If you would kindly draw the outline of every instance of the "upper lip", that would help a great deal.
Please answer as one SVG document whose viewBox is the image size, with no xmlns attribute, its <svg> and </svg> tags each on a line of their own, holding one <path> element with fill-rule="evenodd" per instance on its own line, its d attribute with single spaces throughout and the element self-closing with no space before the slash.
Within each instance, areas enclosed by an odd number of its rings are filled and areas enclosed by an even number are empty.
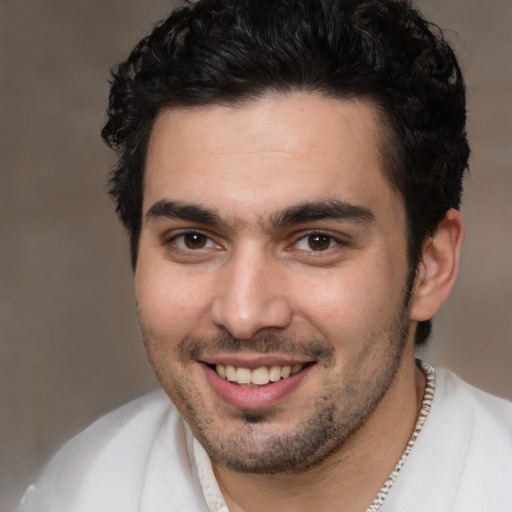
<svg viewBox="0 0 512 512">
<path fill-rule="evenodd" d="M 315 363 L 312 360 L 305 358 L 276 354 L 219 354 L 217 355 L 206 355 L 199 358 L 199 362 L 203 362 L 210 365 L 215 365 L 219 364 L 254 369 L 262 367 L 281 366 L 291 366 L 299 364 L 306 365 L 304 364 Z"/>
</svg>

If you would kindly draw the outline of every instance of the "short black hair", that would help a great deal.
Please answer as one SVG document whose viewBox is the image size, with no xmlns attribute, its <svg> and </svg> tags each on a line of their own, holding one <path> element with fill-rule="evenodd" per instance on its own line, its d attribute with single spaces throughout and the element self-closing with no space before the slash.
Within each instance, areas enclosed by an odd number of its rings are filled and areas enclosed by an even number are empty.
<svg viewBox="0 0 512 512">
<path fill-rule="evenodd" d="M 386 177 L 403 198 L 407 216 L 409 262 L 413 277 L 421 257 L 423 244 L 450 208 L 459 208 L 463 175 L 467 167 L 469 152 L 465 128 L 466 115 L 464 82 L 455 56 L 438 27 L 428 21 L 406 0 L 200 0 L 176 9 L 136 46 L 128 58 L 114 70 L 106 124 L 101 133 L 107 144 L 119 153 L 118 163 L 111 176 L 110 192 L 116 203 L 116 210 L 130 235 L 132 264 L 135 269 L 142 220 L 143 178 L 148 142 L 156 115 L 165 107 L 191 107 L 219 103 L 235 103 L 260 97 L 269 92 L 287 93 L 295 91 L 313 92 L 336 98 L 357 98 L 369 100 L 375 105 L 384 121 L 383 153 L 386 160 Z M 431 321 L 419 322 L 416 332 L 416 344 L 425 343 L 431 331 Z"/>
</svg>

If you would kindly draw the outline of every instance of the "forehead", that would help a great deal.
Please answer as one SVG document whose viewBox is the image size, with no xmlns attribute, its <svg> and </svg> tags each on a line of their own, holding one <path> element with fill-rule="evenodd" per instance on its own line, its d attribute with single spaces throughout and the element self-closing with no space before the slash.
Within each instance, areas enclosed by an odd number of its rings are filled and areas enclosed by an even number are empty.
<svg viewBox="0 0 512 512">
<path fill-rule="evenodd" d="M 340 100 L 306 93 L 282 95 L 271 95 L 238 105 L 212 105 L 187 109 L 168 109 L 160 112 L 155 122 L 149 143 L 144 184 L 144 212 L 158 201 L 164 199 L 188 201 L 226 210 L 226 214 L 241 215 L 248 210 L 256 215 L 294 203 L 316 200 L 340 199 L 355 204 L 371 202 L 384 197 L 393 202 L 401 202 L 399 197 L 392 191 L 384 175 L 384 161 L 381 150 L 381 138 L 382 126 L 376 109 L 371 103 L 357 100 Z"/>
</svg>

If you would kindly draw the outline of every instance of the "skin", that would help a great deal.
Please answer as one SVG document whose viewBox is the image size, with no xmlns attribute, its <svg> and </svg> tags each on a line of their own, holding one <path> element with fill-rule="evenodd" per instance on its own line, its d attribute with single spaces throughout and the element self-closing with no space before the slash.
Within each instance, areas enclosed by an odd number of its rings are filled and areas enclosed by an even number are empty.
<svg viewBox="0 0 512 512">
<path fill-rule="evenodd" d="M 426 243 L 410 301 L 404 302 L 410 269 L 406 258 L 406 218 L 402 199 L 385 180 L 376 109 L 370 104 L 296 93 L 283 96 L 269 96 L 236 106 L 214 105 L 185 110 L 167 110 L 160 112 L 150 137 L 144 185 L 143 223 L 136 274 L 136 291 L 141 323 L 149 359 L 161 383 L 207 451 L 230 511 L 365 510 L 402 454 L 414 427 L 424 388 L 424 376 L 414 363 L 414 331 L 417 321 L 432 317 L 453 286 L 463 230 L 459 213 L 451 211 Z M 297 375 L 290 389 L 256 396 L 255 391 L 224 383 L 205 363 L 252 367 L 304 363 L 308 368 Z"/>
</svg>

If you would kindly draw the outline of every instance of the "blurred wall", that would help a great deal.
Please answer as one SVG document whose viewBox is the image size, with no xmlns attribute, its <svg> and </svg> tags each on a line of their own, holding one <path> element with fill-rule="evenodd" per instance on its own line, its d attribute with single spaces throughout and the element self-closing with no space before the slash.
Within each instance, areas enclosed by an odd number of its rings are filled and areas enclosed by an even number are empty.
<svg viewBox="0 0 512 512">
<path fill-rule="evenodd" d="M 106 103 L 109 68 L 119 62 L 156 21 L 171 11 L 172 0 L 45 0 L 0 0 L 0 227 L 0 510 L 9 510 L 40 465 L 60 444 L 101 414 L 156 386 L 139 341 L 126 242 L 105 193 L 105 178 L 114 158 L 98 138 Z M 473 149 L 471 178 L 467 179 L 463 210 L 468 229 L 459 283 L 435 324 L 435 339 L 422 357 L 455 369 L 467 380 L 494 393 L 512 398 L 512 264 L 512 179 L 511 166 L 512 114 L 511 90 L 512 80 L 512 3 L 508 0 L 421 0 L 419 6 L 444 29 L 460 55 L 469 86 L 469 131 Z"/>
</svg>

